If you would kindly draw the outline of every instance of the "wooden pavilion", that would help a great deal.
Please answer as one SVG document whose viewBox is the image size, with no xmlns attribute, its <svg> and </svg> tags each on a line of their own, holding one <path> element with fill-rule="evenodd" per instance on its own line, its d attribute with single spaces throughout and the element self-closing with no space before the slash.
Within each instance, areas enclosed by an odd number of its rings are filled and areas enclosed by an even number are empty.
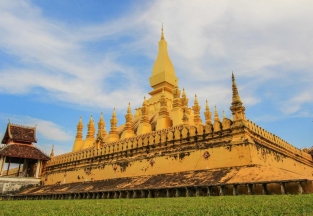
<svg viewBox="0 0 313 216">
<path fill-rule="evenodd" d="M 26 177 L 32 177 L 39 178 L 40 176 L 43 164 L 51 158 L 36 147 L 33 143 L 37 143 L 36 132 L 36 127 L 32 127 L 24 126 L 13 124 L 9 122 L 7 126 L 6 131 L 2 140 L 1 144 L 5 144 L 0 150 L 0 176 L 5 176 L 9 175 L 10 165 L 13 164 L 18 164 L 18 170 L 16 174 L 17 176 Z M 7 169 L 5 173 L 3 173 L 3 169 L 5 164 L 7 164 Z M 21 169 L 22 164 L 22 171 Z"/>
</svg>

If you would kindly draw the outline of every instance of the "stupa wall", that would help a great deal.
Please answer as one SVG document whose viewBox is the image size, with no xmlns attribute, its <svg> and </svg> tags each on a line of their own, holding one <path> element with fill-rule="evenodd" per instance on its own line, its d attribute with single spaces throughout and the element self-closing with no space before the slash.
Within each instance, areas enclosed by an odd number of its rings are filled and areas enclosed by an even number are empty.
<svg viewBox="0 0 313 216">
<path fill-rule="evenodd" d="M 258 143 L 254 145 L 251 145 L 251 157 L 254 164 L 258 164 L 282 169 L 287 170 L 303 175 L 309 175 L 309 176 L 313 175 L 313 170 L 312 166 L 313 164 L 311 161 L 311 165 L 309 165 L 295 158 L 299 157 L 300 160 L 300 156 L 294 156 L 294 158 L 292 158 L 286 154 L 282 152 L 276 151 L 274 149 L 270 149 L 268 146 L 259 144 Z"/>
<path fill-rule="evenodd" d="M 79 182 L 100 180 L 116 178 L 137 176 L 154 175 L 166 173 L 171 173 L 187 171 L 211 169 L 224 168 L 238 166 L 242 166 L 251 164 L 250 151 L 250 146 L 245 144 L 233 146 L 230 150 L 229 146 L 220 143 L 218 144 L 208 144 L 209 148 L 198 149 L 194 146 L 195 148 L 188 150 L 181 151 L 177 150 L 169 151 L 165 153 L 156 154 L 152 151 L 149 155 L 134 157 L 123 157 L 115 159 L 107 159 L 103 161 L 101 160 L 101 156 L 94 156 L 92 160 L 88 159 L 81 161 L 80 165 L 69 165 L 62 164 L 63 167 L 48 171 L 46 176 L 42 179 L 46 185 L 52 184 L 65 183 Z M 206 158 L 206 153 L 209 156 Z"/>
<path fill-rule="evenodd" d="M 313 171 L 313 163 L 310 155 L 282 141 L 278 138 L 259 128 L 247 123 L 243 128 L 246 137 L 250 137 L 250 142 L 243 141 L 235 144 L 232 143 L 232 128 L 230 128 L 214 132 L 212 125 L 187 126 L 181 125 L 158 131 L 154 131 L 150 133 L 121 140 L 111 143 L 105 143 L 98 148 L 94 146 L 90 148 L 54 157 L 47 164 L 46 169 L 42 177 L 42 181 L 46 184 L 67 183 L 100 180 L 114 178 L 152 175 L 198 170 L 224 168 L 257 164 L 279 168 L 287 170 L 303 175 L 311 175 Z"/>
<path fill-rule="evenodd" d="M 313 165 L 312 156 L 306 152 L 297 148 L 290 144 L 273 134 L 265 130 L 249 120 L 246 122 L 249 129 L 249 135 L 254 141 L 254 145 L 251 146 L 251 156 L 253 163 L 268 166 L 270 166 L 287 170 L 300 174 L 305 175 L 313 175 Z"/>
</svg>

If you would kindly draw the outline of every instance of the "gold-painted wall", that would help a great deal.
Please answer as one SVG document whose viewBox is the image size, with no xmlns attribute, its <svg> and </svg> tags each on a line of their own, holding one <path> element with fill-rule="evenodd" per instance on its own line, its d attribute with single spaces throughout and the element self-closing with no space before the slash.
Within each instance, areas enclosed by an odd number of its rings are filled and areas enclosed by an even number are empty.
<svg viewBox="0 0 313 216">
<path fill-rule="evenodd" d="M 208 169 L 229 168 L 248 165 L 257 165 L 273 167 L 299 174 L 303 176 L 311 176 L 313 172 L 313 163 L 311 155 L 303 151 L 298 149 L 260 128 L 255 126 L 250 122 L 242 124 L 234 124 L 229 119 L 227 125 L 223 119 L 223 124 L 220 122 L 218 130 L 214 132 L 214 128 L 212 124 L 194 126 L 184 125 L 180 125 L 158 131 L 153 131 L 149 133 L 110 143 L 103 143 L 99 148 L 95 146 L 79 151 L 69 153 L 54 157 L 47 163 L 46 169 L 42 177 L 45 184 L 66 183 L 100 180 L 115 178 L 140 176 Z M 204 155 L 206 152 L 210 155 L 206 161 Z"/>
<path fill-rule="evenodd" d="M 254 164 L 258 164 L 282 169 L 294 172 L 302 175 L 313 176 L 313 170 L 312 166 L 307 165 L 301 162 L 291 158 L 285 155 L 280 152 L 277 152 L 273 150 L 260 145 L 252 145 L 251 148 L 251 155 L 252 161 Z"/>
<path fill-rule="evenodd" d="M 233 146 L 231 150 L 225 146 L 221 146 L 198 150 L 188 151 L 184 152 L 170 153 L 163 155 L 159 155 L 152 157 L 140 157 L 136 159 L 126 158 L 124 160 L 104 162 L 96 162 L 91 165 L 74 169 L 66 172 L 66 176 L 64 176 L 66 170 L 62 171 L 58 170 L 49 174 L 46 179 L 45 184 L 54 184 L 58 182 L 64 183 L 80 182 L 94 180 L 99 180 L 124 177 L 128 177 L 148 175 L 153 175 L 165 173 L 171 173 L 196 170 L 211 169 L 222 168 L 227 167 L 248 165 L 251 164 L 250 149 L 248 145 L 236 145 L 238 146 Z M 203 156 L 206 151 L 210 155 L 207 160 Z"/>
</svg>

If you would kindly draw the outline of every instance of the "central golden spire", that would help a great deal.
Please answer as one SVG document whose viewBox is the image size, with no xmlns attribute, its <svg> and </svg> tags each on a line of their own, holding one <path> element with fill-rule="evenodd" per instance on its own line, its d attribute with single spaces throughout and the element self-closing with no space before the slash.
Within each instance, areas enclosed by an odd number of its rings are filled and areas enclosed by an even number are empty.
<svg viewBox="0 0 313 216">
<path fill-rule="evenodd" d="M 157 57 L 152 70 L 152 75 L 149 80 L 150 80 L 150 85 L 154 90 L 148 94 L 152 96 L 159 94 L 161 95 L 163 87 L 166 92 L 171 93 L 172 89 L 176 86 L 178 86 L 178 79 L 176 76 L 173 64 L 172 63 L 168 54 L 167 47 L 167 43 L 164 37 L 164 33 L 163 26 L 162 24 L 161 34 L 161 38 L 158 44 L 159 44 L 159 49 Z"/>
<path fill-rule="evenodd" d="M 165 40 L 164 37 L 163 23 L 162 23 L 161 36 L 161 40 Z"/>
</svg>

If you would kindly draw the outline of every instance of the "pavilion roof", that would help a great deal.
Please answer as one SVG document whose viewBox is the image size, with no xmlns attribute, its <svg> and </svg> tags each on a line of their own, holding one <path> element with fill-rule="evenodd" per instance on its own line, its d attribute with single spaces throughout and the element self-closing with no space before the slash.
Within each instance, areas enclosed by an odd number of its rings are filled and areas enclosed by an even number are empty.
<svg viewBox="0 0 313 216">
<path fill-rule="evenodd" d="M 13 124 L 12 123 L 8 123 L 7 128 L 1 143 L 3 144 L 7 144 L 9 140 L 11 140 L 16 143 L 27 143 L 29 144 L 35 142 L 33 143 L 37 143 L 36 132 L 36 127 L 31 127 Z"/>
<path fill-rule="evenodd" d="M 0 156 L 13 157 L 22 158 L 35 159 L 46 160 L 50 160 L 50 157 L 43 152 L 35 146 L 34 145 L 30 145 L 11 143 L 13 144 L 9 144 L 0 149 Z"/>
</svg>

